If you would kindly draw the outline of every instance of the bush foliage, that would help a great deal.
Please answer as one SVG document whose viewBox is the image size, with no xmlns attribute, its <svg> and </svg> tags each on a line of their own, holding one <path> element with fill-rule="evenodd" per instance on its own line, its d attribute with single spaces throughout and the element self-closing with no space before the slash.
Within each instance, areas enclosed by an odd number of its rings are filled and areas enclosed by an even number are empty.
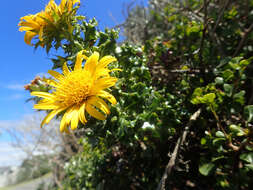
<svg viewBox="0 0 253 190">
<path fill-rule="evenodd" d="M 83 148 L 83 152 L 77 154 L 64 165 L 65 176 L 62 182 L 62 189 L 195 189 L 253 189 L 253 126 L 252 62 L 253 56 L 253 1 L 185 0 L 180 1 L 150 0 L 148 7 L 136 6 L 131 9 L 123 26 L 126 39 L 123 43 L 117 45 L 118 30 L 106 29 L 103 33 L 97 29 L 97 23 L 96 19 L 88 20 L 80 16 L 75 16 L 73 23 L 74 28 L 70 38 L 65 41 L 57 42 L 55 47 L 63 49 L 65 57 L 59 56 L 53 59 L 53 69 L 61 68 L 65 61 L 73 63 L 77 52 L 84 49 L 88 52 L 98 51 L 102 56 L 110 54 L 116 57 L 118 62 L 113 65 L 123 70 L 118 73 L 113 73 L 119 80 L 111 92 L 116 98 L 118 103 L 111 107 L 111 113 L 104 122 L 90 118 L 85 126 L 79 126 L 80 130 L 77 136 Z M 51 41 L 45 47 L 51 47 L 55 44 Z"/>
</svg>

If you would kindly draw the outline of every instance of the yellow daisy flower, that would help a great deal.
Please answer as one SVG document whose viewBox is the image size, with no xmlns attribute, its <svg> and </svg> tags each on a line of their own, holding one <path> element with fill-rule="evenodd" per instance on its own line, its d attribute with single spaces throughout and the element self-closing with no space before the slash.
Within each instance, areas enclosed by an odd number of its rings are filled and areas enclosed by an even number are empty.
<svg viewBox="0 0 253 190">
<path fill-rule="evenodd" d="M 60 127 L 60 132 L 68 132 L 68 127 L 70 124 L 73 131 L 77 128 L 79 121 L 84 124 L 87 122 L 85 115 L 85 110 L 93 117 L 100 120 L 106 120 L 106 115 L 110 114 L 110 110 L 107 104 L 103 99 L 108 100 L 111 104 L 116 104 L 116 98 L 104 89 L 106 89 L 115 85 L 117 78 L 111 77 L 109 73 L 113 70 L 108 69 L 107 67 L 111 62 L 116 61 L 116 58 L 109 56 L 102 57 L 99 61 L 99 53 L 95 52 L 89 57 L 84 56 L 82 51 L 77 54 L 74 70 L 70 71 L 66 63 L 62 66 L 63 73 L 61 74 L 52 70 L 47 71 L 54 77 L 53 81 L 49 79 L 45 81 L 53 87 L 52 93 L 44 92 L 32 92 L 31 95 L 43 98 L 39 103 L 34 105 L 34 109 L 47 110 L 52 110 L 44 119 L 40 125 L 48 124 L 53 117 L 62 112 L 65 111 L 61 120 Z M 83 59 L 87 59 L 84 66 L 82 66 Z"/>
<path fill-rule="evenodd" d="M 62 15 L 65 11 L 70 12 L 72 11 L 74 6 L 76 3 L 80 3 L 80 0 L 62 0 L 58 8 L 58 9 Z"/>
<path fill-rule="evenodd" d="M 59 23 L 61 19 L 65 20 L 69 20 L 63 18 L 63 14 L 65 14 L 65 16 L 71 16 L 74 14 L 73 10 L 74 6 L 76 3 L 80 3 L 80 0 L 62 0 L 59 6 L 53 1 L 55 0 L 50 0 L 50 1 L 45 8 L 45 10 L 38 13 L 34 15 L 28 15 L 20 18 L 20 22 L 19 22 L 18 26 L 20 26 L 19 31 L 25 31 L 26 33 L 24 39 L 25 43 L 26 43 L 31 46 L 31 41 L 34 37 L 38 35 L 40 41 L 43 42 L 43 35 L 46 33 L 52 31 L 50 30 L 55 30 L 55 26 Z"/>
<path fill-rule="evenodd" d="M 22 26 L 19 29 L 19 31 L 26 31 L 26 33 L 24 39 L 25 43 L 26 43 L 29 45 L 31 45 L 31 41 L 34 36 L 39 35 L 40 42 L 41 40 L 42 42 L 43 30 L 44 26 L 47 24 L 43 18 L 42 20 L 44 12 L 41 12 L 34 15 L 29 15 L 25 16 L 20 19 L 21 20 L 19 24 L 19 26 Z"/>
</svg>

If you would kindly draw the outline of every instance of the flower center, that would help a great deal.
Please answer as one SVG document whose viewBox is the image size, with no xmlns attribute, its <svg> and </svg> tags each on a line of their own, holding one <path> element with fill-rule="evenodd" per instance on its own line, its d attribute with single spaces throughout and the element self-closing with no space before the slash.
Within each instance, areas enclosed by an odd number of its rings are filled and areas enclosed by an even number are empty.
<svg viewBox="0 0 253 190">
<path fill-rule="evenodd" d="M 58 98 L 58 101 L 66 106 L 77 105 L 79 105 L 87 99 L 90 93 L 91 87 L 93 83 L 93 81 L 90 73 L 84 70 L 75 70 L 77 71 L 73 71 L 67 75 L 64 79 L 60 81 L 60 85 L 58 87 L 55 92 L 56 97 Z"/>
</svg>

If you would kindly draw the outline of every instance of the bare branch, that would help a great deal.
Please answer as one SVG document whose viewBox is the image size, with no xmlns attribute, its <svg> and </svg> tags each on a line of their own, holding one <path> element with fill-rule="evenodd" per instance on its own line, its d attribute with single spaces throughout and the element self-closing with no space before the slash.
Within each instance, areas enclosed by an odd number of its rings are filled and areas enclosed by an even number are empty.
<svg viewBox="0 0 253 190">
<path fill-rule="evenodd" d="M 243 46 L 245 41 L 246 41 L 247 38 L 250 33 L 252 32 L 253 28 L 253 23 L 252 23 L 249 28 L 245 30 L 244 34 L 236 50 L 233 55 L 234 58 L 239 52 Z"/>
<path fill-rule="evenodd" d="M 204 44 L 205 39 L 206 35 L 207 25 L 208 25 L 207 16 L 207 7 L 208 5 L 206 0 L 204 0 L 204 28 L 203 28 L 201 41 L 199 53 L 199 58 L 201 66 L 203 66 L 203 56 L 202 56 Z M 201 69 L 204 70 L 204 68 Z"/>
<path fill-rule="evenodd" d="M 171 157 L 167 165 L 164 173 L 157 188 L 157 190 L 165 190 L 165 184 L 168 177 L 171 173 L 173 168 L 174 168 L 179 151 L 181 146 L 183 145 L 190 128 L 192 124 L 192 122 L 196 120 L 199 116 L 201 112 L 201 108 L 199 108 L 190 118 L 190 119 L 185 128 L 182 134 L 178 139 L 175 147 Z"/>
<path fill-rule="evenodd" d="M 212 31 L 213 34 L 216 30 L 216 29 L 220 22 L 224 14 L 224 12 L 230 3 L 230 0 L 227 0 L 219 13 L 218 18 Z"/>
</svg>

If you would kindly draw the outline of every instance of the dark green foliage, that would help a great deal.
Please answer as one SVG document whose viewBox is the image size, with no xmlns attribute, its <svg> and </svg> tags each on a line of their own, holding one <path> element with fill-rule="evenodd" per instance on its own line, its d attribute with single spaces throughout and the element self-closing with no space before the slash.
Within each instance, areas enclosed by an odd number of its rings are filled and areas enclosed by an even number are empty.
<svg viewBox="0 0 253 190">
<path fill-rule="evenodd" d="M 252 126 L 253 114 L 252 74 L 253 14 L 253 1 L 187 0 L 183 1 L 150 0 L 149 7 L 135 7 L 130 12 L 125 24 L 126 42 L 117 46 L 116 39 L 118 35 L 117 31 L 107 29 L 103 32 L 98 32 L 96 28 L 97 24 L 95 20 L 87 21 L 82 19 L 76 22 L 73 36 L 62 47 L 66 56 L 54 58 L 54 68 L 60 68 L 65 61 L 73 62 L 78 51 L 85 49 L 89 54 L 93 51 L 98 51 L 102 56 L 108 54 L 115 56 L 119 61 L 111 65 L 123 70 L 111 73 L 120 79 L 111 93 L 116 97 L 118 103 L 111 107 L 111 113 L 104 122 L 90 118 L 86 126 L 80 126 L 84 132 L 80 138 L 84 151 L 73 157 L 65 166 L 65 178 L 62 183 L 65 189 L 156 189 L 175 148 L 177 140 L 182 134 L 188 124 L 191 117 L 197 110 L 201 109 L 200 115 L 191 125 L 185 141 L 180 146 L 176 160 L 171 172 L 165 184 L 167 189 L 225 189 L 232 190 L 239 189 L 244 190 L 253 189 L 253 149 L 252 144 L 253 130 Z"/>
</svg>

